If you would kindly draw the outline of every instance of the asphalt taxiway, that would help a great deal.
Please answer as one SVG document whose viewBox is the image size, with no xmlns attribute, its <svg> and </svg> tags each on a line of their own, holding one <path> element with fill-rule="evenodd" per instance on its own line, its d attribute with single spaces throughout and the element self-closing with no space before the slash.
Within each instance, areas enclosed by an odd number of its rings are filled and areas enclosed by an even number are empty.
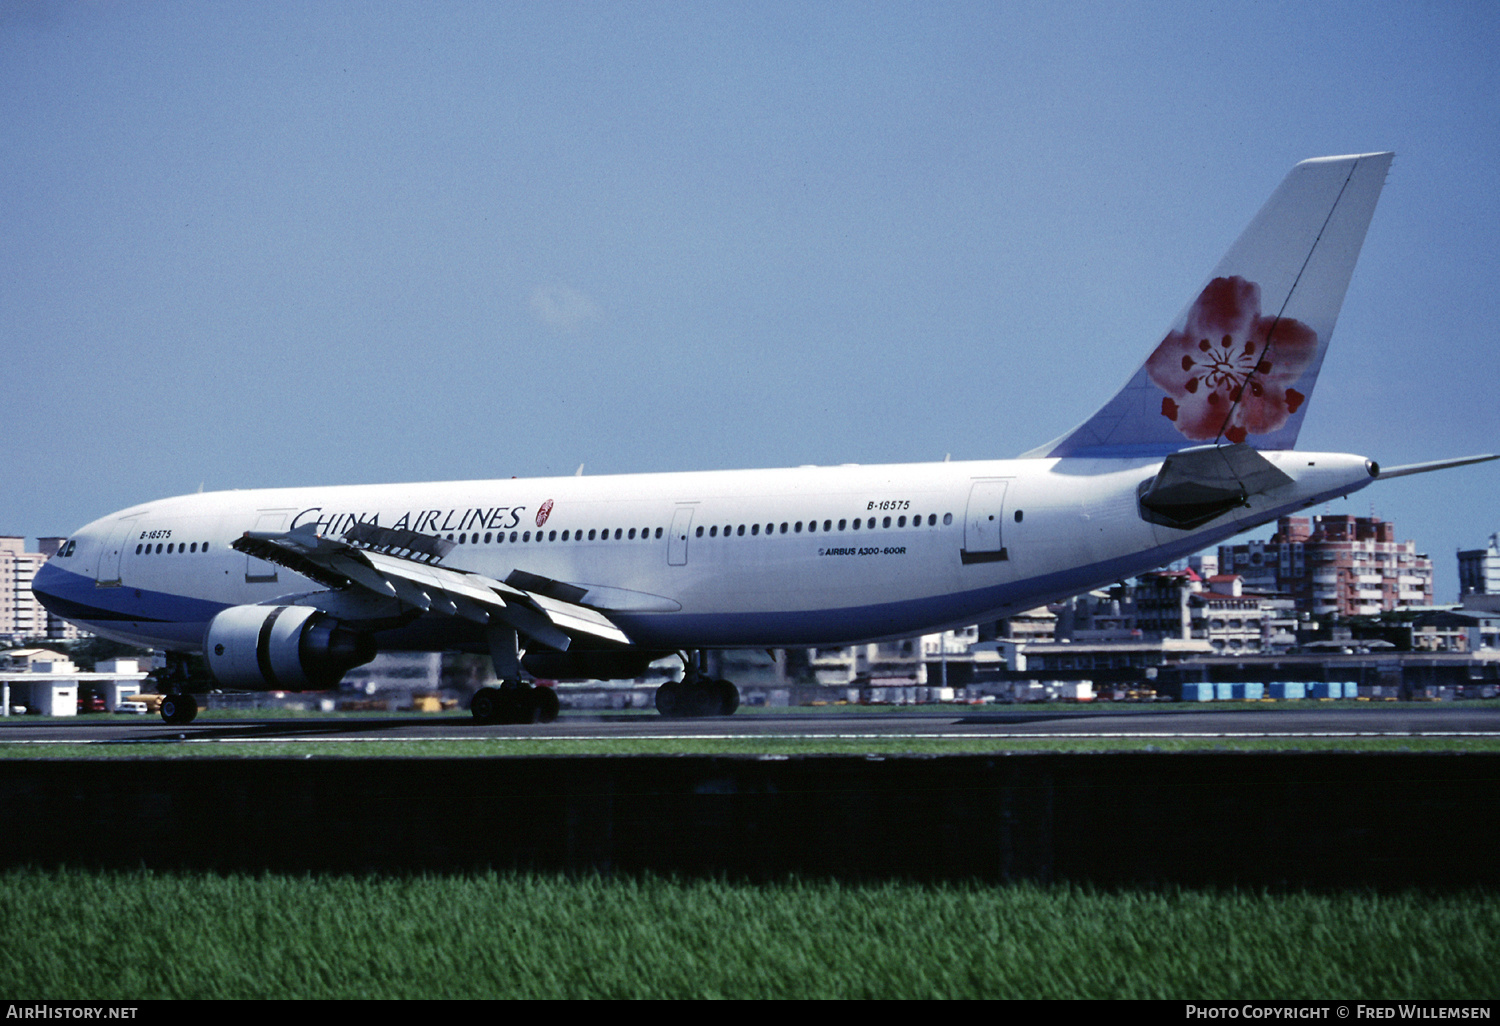
<svg viewBox="0 0 1500 1026">
<path fill-rule="evenodd" d="M 1356 707 L 1307 705 L 1226 709 L 1174 706 L 1093 706 L 917 707 L 890 709 L 743 711 L 731 717 L 667 719 L 651 713 L 611 712 L 568 712 L 549 725 L 478 725 L 466 716 L 315 714 L 258 718 L 218 718 L 210 710 L 189 726 L 167 726 L 156 717 L 94 715 L 57 719 L 15 718 L 0 721 L 0 743 L 114 743 L 170 741 L 464 740 L 505 737 L 564 739 L 719 738 L 1032 738 L 1350 737 L 1500 736 L 1500 703 L 1385 703 Z"/>
</svg>

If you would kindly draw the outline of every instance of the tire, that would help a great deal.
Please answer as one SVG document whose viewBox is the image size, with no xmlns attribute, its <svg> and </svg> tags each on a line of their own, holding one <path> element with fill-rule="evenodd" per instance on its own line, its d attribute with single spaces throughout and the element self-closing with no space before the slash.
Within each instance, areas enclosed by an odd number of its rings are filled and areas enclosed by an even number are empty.
<svg viewBox="0 0 1500 1026">
<path fill-rule="evenodd" d="M 471 701 L 470 709 L 476 722 L 485 724 L 497 722 L 500 716 L 503 706 L 499 689 L 492 687 L 485 687 L 476 692 Z"/>
<path fill-rule="evenodd" d="M 533 703 L 538 713 L 536 722 L 543 723 L 550 723 L 556 720 L 560 711 L 560 704 L 554 689 L 547 687 L 535 686 L 532 693 Z"/>
<path fill-rule="evenodd" d="M 674 681 L 668 681 L 658 687 L 655 696 L 655 706 L 661 716 L 671 718 L 681 715 L 682 698 L 684 689 L 681 683 Z"/>
<path fill-rule="evenodd" d="M 715 688 L 719 696 L 719 714 L 725 716 L 733 715 L 740 706 L 740 695 L 736 686 L 730 681 L 721 679 L 715 682 Z"/>
<path fill-rule="evenodd" d="M 198 707 L 195 699 L 189 694 L 169 694 L 165 696 L 161 705 L 161 714 L 164 721 L 170 725 L 185 725 L 190 723 L 196 718 Z"/>
</svg>

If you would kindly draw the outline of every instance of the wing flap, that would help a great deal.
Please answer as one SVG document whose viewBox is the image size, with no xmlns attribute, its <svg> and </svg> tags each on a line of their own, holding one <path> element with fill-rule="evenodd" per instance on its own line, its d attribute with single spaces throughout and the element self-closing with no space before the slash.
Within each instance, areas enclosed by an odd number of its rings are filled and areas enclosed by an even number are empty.
<svg viewBox="0 0 1500 1026">
<path fill-rule="evenodd" d="M 626 645 L 630 644 L 630 639 L 602 613 L 585 607 L 540 594 L 530 596 L 554 624 L 571 633 L 578 633 Z"/>
<path fill-rule="evenodd" d="M 431 613 L 462 618 L 481 625 L 507 624 L 535 643 L 565 651 L 577 635 L 630 647 L 631 640 L 605 613 L 577 604 L 587 589 L 521 571 L 514 571 L 505 583 L 475 572 L 438 565 L 453 546 L 443 539 L 357 524 L 341 541 L 319 536 L 313 524 L 285 532 L 248 532 L 232 544 L 235 549 L 277 564 L 334 589 L 356 587 Z"/>
</svg>

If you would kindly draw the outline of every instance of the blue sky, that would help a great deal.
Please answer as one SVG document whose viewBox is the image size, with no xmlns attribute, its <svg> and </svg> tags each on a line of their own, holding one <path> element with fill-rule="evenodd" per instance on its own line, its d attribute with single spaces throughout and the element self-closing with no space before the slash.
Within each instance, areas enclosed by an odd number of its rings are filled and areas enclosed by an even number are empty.
<svg viewBox="0 0 1500 1026">
<path fill-rule="evenodd" d="M 126 504 L 206 488 L 586 473 L 1005 457 L 1030 449 L 1081 422 L 1128 378 L 1290 166 L 1305 157 L 1390 149 L 1397 154 L 1302 431 L 1301 448 L 1359 452 L 1389 465 L 1500 449 L 1496 377 L 1500 6 L 1492 3 L 475 3 L 15 3 L 0 6 L 0 349 L 9 387 L 0 422 L 11 458 L 0 500 L 0 534 L 62 534 Z M 1380 484 L 1326 510 L 1386 517 L 1436 561 L 1439 601 L 1456 592 L 1455 548 L 1480 546 L 1496 530 L 1500 469 L 1490 465 Z"/>
</svg>

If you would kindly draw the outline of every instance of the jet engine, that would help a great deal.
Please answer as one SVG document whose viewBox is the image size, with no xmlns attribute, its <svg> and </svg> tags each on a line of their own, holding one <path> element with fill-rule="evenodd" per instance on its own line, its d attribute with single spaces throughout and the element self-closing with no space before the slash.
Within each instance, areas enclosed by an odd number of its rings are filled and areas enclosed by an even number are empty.
<svg viewBox="0 0 1500 1026">
<path fill-rule="evenodd" d="M 374 658 L 377 649 L 370 635 L 348 626 L 311 607 L 296 605 L 245 605 L 226 608 L 210 621 L 205 642 L 205 657 L 211 674 L 221 686 L 257 690 L 320 690 L 335 687 L 347 671 Z"/>
</svg>

